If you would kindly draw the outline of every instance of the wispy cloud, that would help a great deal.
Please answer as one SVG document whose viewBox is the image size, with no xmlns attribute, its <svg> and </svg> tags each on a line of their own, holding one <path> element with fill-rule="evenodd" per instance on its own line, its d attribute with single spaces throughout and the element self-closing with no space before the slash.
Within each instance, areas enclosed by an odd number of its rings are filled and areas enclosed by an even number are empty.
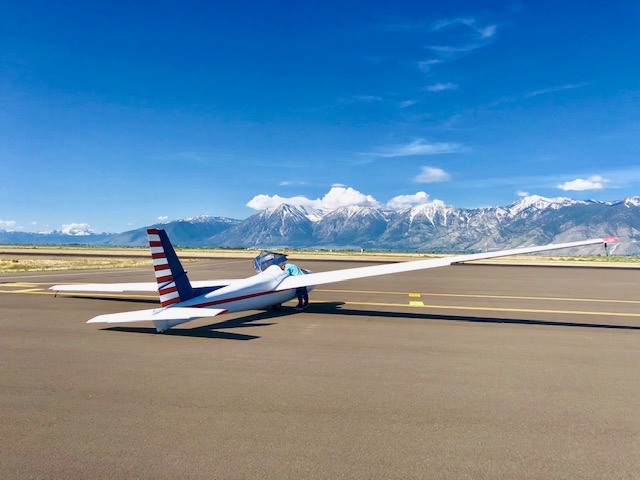
<svg viewBox="0 0 640 480">
<path fill-rule="evenodd" d="M 489 26 L 478 28 L 477 31 L 480 34 L 480 38 L 483 39 L 492 38 L 496 35 L 497 31 L 497 26 L 495 25 L 489 25 Z"/>
<path fill-rule="evenodd" d="M 281 181 L 279 184 L 279 186 L 295 186 L 306 185 L 306 182 L 296 181 Z"/>
<path fill-rule="evenodd" d="M 610 181 L 600 176 L 591 176 L 586 179 L 578 178 L 572 181 L 567 182 L 556 185 L 558 186 L 556 187 L 564 191 L 579 191 L 596 190 L 600 190 L 604 189 L 604 185 Z"/>
<path fill-rule="evenodd" d="M 355 95 L 348 97 L 342 97 L 338 99 L 338 104 L 347 105 L 357 103 L 372 103 L 384 101 L 382 97 L 374 95 Z"/>
<path fill-rule="evenodd" d="M 427 60 L 422 60 L 417 62 L 417 67 L 425 73 L 429 73 L 430 72 L 433 65 L 437 65 L 438 64 L 443 63 L 443 61 L 439 59 L 431 59 Z"/>
<path fill-rule="evenodd" d="M 452 61 L 462 56 L 488 45 L 494 41 L 497 36 L 498 26 L 494 24 L 485 24 L 472 17 L 459 17 L 438 20 L 430 25 L 423 22 L 414 22 L 398 23 L 381 27 L 381 31 L 392 32 L 416 32 L 423 37 L 426 44 L 422 47 L 431 52 L 431 58 L 415 60 L 412 64 L 426 74 L 431 74 L 433 67 L 439 64 Z M 440 84 L 447 85 L 447 89 L 452 89 L 452 84 Z M 375 57 L 376 61 L 380 61 L 380 57 Z"/>
<path fill-rule="evenodd" d="M 516 193 L 517 196 L 522 197 L 526 197 L 530 195 L 529 192 L 520 190 L 519 189 Z"/>
<path fill-rule="evenodd" d="M 423 139 L 419 139 L 407 144 L 396 144 L 378 147 L 372 152 L 364 154 L 379 157 L 388 158 L 423 155 L 432 155 L 454 153 L 462 152 L 463 148 L 460 144 L 452 142 L 444 142 L 428 143 Z"/>
<path fill-rule="evenodd" d="M 0 220 L 0 229 L 10 230 L 15 229 L 17 224 L 16 221 L 10 220 Z"/>
<path fill-rule="evenodd" d="M 414 179 L 415 182 L 420 183 L 432 183 L 445 182 L 450 180 L 450 175 L 442 169 L 434 167 L 427 166 L 423 166 L 421 169 L 421 173 L 417 175 Z"/>
<path fill-rule="evenodd" d="M 586 82 L 579 82 L 581 83 L 563 85 L 561 86 L 552 87 L 541 89 L 526 93 L 524 96 L 527 98 L 543 95 L 549 94 L 565 90 L 570 90 L 584 87 L 590 85 Z"/>
<path fill-rule="evenodd" d="M 434 45 L 427 47 L 432 51 L 445 57 L 449 57 L 453 56 L 457 54 L 469 52 L 481 47 L 479 46 L 481 45 L 472 44 L 468 45 L 457 46 L 447 45 Z"/>
<path fill-rule="evenodd" d="M 169 217 L 164 215 L 160 216 L 158 216 L 157 219 L 158 221 L 163 222 L 167 221 Z"/>
<path fill-rule="evenodd" d="M 465 27 L 469 34 L 464 36 L 459 43 L 442 45 L 431 45 L 427 47 L 442 59 L 449 59 L 456 58 L 461 54 L 473 51 L 488 45 L 493 41 L 497 34 L 497 25 L 482 25 L 474 18 L 455 18 L 437 21 L 430 30 L 433 32 L 440 32 L 458 27 Z"/>
<path fill-rule="evenodd" d="M 450 90 L 454 90 L 458 88 L 458 84 L 448 83 L 437 83 L 435 84 L 426 86 L 421 90 L 425 91 L 434 92 L 438 92 Z"/>
<path fill-rule="evenodd" d="M 417 102 L 416 100 L 410 99 L 411 100 L 407 100 L 400 102 L 399 107 L 402 109 L 404 109 L 416 104 Z"/>
<path fill-rule="evenodd" d="M 440 31 L 452 27 L 463 25 L 476 32 L 477 36 L 480 38 L 491 38 L 496 35 L 497 27 L 496 25 L 480 26 L 478 21 L 475 18 L 460 17 L 452 19 L 443 19 L 434 23 L 432 27 L 432 31 Z"/>
</svg>

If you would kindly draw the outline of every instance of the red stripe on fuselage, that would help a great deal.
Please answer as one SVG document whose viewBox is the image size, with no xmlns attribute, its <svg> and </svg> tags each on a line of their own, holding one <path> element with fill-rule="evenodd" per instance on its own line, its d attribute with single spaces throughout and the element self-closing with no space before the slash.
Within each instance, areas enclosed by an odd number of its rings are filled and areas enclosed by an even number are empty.
<svg viewBox="0 0 640 480">
<path fill-rule="evenodd" d="M 201 304 L 189 305 L 189 307 L 198 308 L 205 308 L 231 302 L 248 299 L 271 294 L 280 293 L 287 290 L 275 291 L 271 290 L 273 291 L 262 292 L 241 296 L 224 299 L 203 303 Z"/>
</svg>

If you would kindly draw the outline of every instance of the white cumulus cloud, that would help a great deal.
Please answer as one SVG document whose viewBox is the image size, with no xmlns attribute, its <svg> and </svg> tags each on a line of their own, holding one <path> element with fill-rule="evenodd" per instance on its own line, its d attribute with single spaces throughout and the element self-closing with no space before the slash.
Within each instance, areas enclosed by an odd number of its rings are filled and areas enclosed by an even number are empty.
<svg viewBox="0 0 640 480">
<path fill-rule="evenodd" d="M 165 222 L 170 217 L 162 215 L 164 216 L 158 216 L 157 219 L 161 222 Z"/>
<path fill-rule="evenodd" d="M 398 210 L 411 207 L 422 204 L 429 203 L 429 196 L 425 191 L 420 191 L 415 194 L 411 195 L 400 195 L 392 198 L 387 204 L 387 208 L 394 210 Z"/>
<path fill-rule="evenodd" d="M 524 191 L 520 190 L 519 190 L 515 193 L 520 197 L 525 197 L 529 196 L 529 192 Z"/>
<path fill-rule="evenodd" d="M 68 224 L 62 224 L 61 231 L 63 234 L 75 236 L 85 236 L 94 233 L 89 224 L 85 223 L 72 223 Z"/>
<path fill-rule="evenodd" d="M 575 180 L 567 182 L 557 185 L 557 189 L 558 188 L 565 191 L 576 191 L 599 190 L 603 189 L 608 180 L 600 176 L 591 176 L 586 179 L 578 178 Z"/>
<path fill-rule="evenodd" d="M 248 207 L 260 211 L 280 205 L 285 204 L 296 206 L 313 207 L 314 203 L 319 200 L 311 200 L 304 196 L 282 197 L 276 194 L 272 196 L 264 194 L 260 194 L 253 197 L 247 204 Z"/>
<path fill-rule="evenodd" d="M 321 198 L 311 199 L 303 196 L 283 197 L 276 194 L 272 196 L 264 194 L 257 195 L 247 203 L 247 207 L 257 210 L 263 210 L 285 204 L 295 206 L 308 207 L 316 209 L 334 209 L 342 206 L 357 205 L 377 207 L 381 204 L 371 195 L 366 195 L 350 187 L 338 186 L 333 186 L 328 193 Z"/>
<path fill-rule="evenodd" d="M 321 200 L 323 208 L 337 208 L 341 206 L 356 205 L 377 207 L 380 204 L 370 195 L 366 195 L 350 187 L 336 187 L 331 187 L 331 189 Z"/>
<path fill-rule="evenodd" d="M 333 210 L 340 207 L 354 205 L 376 207 L 382 207 L 391 210 L 400 210 L 428 203 L 443 204 L 441 200 L 431 200 L 430 195 L 423 191 L 419 191 L 414 194 L 400 195 L 394 197 L 382 206 L 373 196 L 364 194 L 350 187 L 334 187 L 321 198 L 311 199 L 303 196 L 285 197 L 277 195 L 267 195 L 263 194 L 257 195 L 247 204 L 250 208 L 261 211 L 284 204 L 312 209 Z"/>
<path fill-rule="evenodd" d="M 450 179 L 450 175 L 442 169 L 434 167 L 427 166 L 423 166 L 421 169 L 421 173 L 417 175 L 414 179 L 415 182 L 422 183 L 433 183 L 449 181 Z"/>
</svg>

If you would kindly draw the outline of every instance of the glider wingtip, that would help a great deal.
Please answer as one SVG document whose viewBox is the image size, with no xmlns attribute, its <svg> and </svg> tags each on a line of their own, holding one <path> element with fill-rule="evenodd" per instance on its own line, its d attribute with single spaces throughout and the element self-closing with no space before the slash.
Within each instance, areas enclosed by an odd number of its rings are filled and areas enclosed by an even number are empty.
<svg viewBox="0 0 640 480">
<path fill-rule="evenodd" d="M 615 236 L 608 236 L 610 237 L 606 237 L 602 238 L 602 241 L 605 243 L 617 243 L 619 242 L 619 238 Z"/>
</svg>

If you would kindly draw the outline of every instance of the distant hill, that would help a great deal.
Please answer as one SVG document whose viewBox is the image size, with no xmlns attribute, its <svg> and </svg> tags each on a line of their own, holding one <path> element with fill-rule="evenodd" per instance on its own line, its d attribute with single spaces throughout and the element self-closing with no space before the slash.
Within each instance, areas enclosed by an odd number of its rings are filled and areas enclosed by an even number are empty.
<svg viewBox="0 0 640 480">
<path fill-rule="evenodd" d="M 205 215 L 201 215 L 171 222 L 142 227 L 141 228 L 113 235 L 107 241 L 106 245 L 117 246 L 148 246 L 146 229 L 151 228 L 161 228 L 166 230 L 172 242 L 176 245 L 198 247 L 209 246 L 209 238 L 221 233 L 240 223 L 240 220 L 233 219 L 222 217 L 214 217 Z"/>
</svg>

